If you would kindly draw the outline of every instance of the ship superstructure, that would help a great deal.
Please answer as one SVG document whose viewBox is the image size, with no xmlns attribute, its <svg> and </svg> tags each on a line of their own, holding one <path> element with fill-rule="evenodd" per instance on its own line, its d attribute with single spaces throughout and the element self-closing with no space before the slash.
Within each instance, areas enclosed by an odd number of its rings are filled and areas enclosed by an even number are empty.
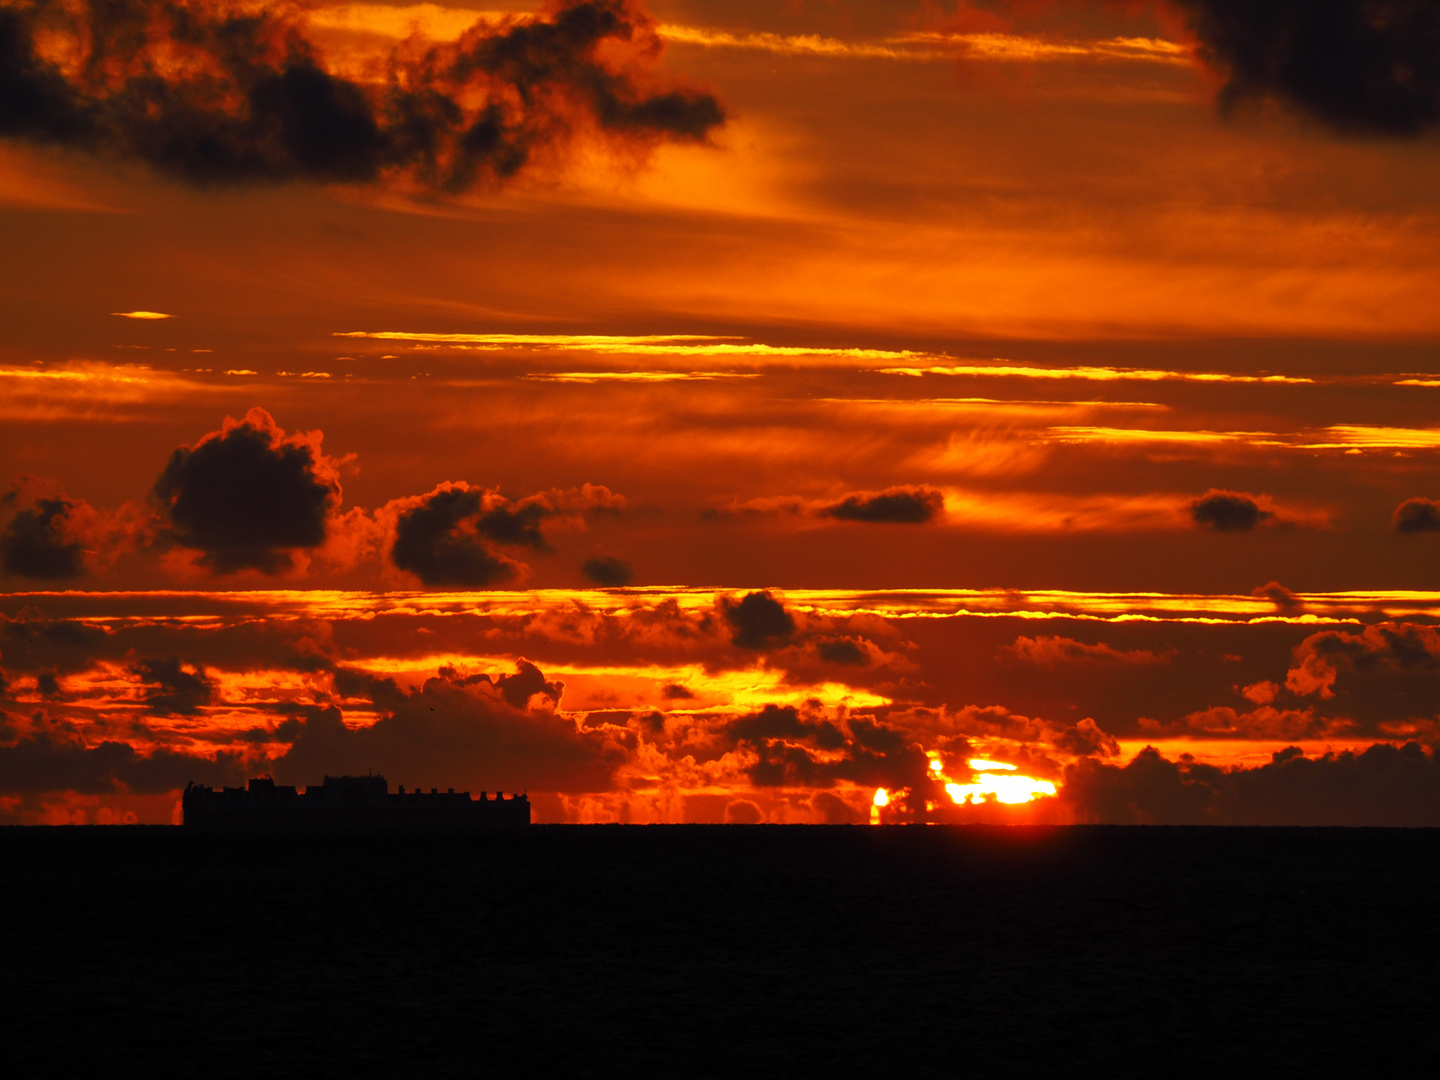
<svg viewBox="0 0 1440 1080">
<path fill-rule="evenodd" d="M 400 788 L 392 794 L 383 775 L 326 777 L 321 785 L 309 785 L 302 793 L 296 786 L 278 785 L 269 777 L 251 778 L 245 788 L 212 788 L 191 783 L 182 798 L 184 827 L 213 831 L 329 832 L 334 831 L 469 831 L 530 825 L 530 804 L 527 795 L 480 792 L 478 799 L 465 792 Z"/>
</svg>

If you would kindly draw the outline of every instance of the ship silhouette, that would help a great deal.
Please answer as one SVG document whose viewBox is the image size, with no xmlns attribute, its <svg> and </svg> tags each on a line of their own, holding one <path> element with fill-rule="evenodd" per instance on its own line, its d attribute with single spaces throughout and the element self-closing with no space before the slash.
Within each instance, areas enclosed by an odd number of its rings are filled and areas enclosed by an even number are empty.
<svg viewBox="0 0 1440 1080">
<path fill-rule="evenodd" d="M 527 794 L 495 795 L 491 798 L 483 791 L 477 799 L 465 792 L 414 789 L 408 793 L 403 785 L 392 794 L 383 775 L 325 777 L 321 785 L 309 785 L 302 793 L 296 786 L 278 785 L 268 775 L 250 779 L 246 787 L 216 789 L 190 782 L 182 797 L 183 823 L 187 829 L 227 832 L 396 832 L 473 831 L 530 825 L 530 805 Z"/>
</svg>

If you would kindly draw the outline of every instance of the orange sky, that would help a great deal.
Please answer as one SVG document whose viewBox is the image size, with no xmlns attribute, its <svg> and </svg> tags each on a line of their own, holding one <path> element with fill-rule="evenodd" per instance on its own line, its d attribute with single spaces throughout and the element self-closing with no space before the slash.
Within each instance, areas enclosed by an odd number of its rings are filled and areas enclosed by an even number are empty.
<svg viewBox="0 0 1440 1080">
<path fill-rule="evenodd" d="M 900 793 L 886 819 L 1440 822 L 1437 740 L 1440 325 L 1436 304 L 1440 104 L 1391 98 L 1330 100 L 1303 79 L 1306 62 L 1348 75 L 1404 41 L 1330 26 L 1344 60 L 1305 56 L 1268 83 L 1224 45 L 1225 2 L 1013 2 L 569 3 L 550 7 L 317 3 L 255 24 L 251 75 L 169 35 L 159 8 L 136 4 L 139 48 L 100 53 L 86 3 L 2 3 L 0 34 L 22 34 L 35 62 L 0 75 L 0 462 L 0 813 L 12 820 L 166 820 L 186 779 L 229 784 L 264 770 L 298 784 L 372 768 L 399 783 L 531 790 L 538 820 L 864 820 L 877 787 Z M 1060 792 L 1020 810 L 948 803 L 928 762 L 962 784 L 979 755 L 1014 764 Z M 138 72 L 165 80 L 190 113 L 136 109 Z M 193 3 L 211 26 L 235 15 L 225 5 Z M 1423 29 L 1434 7 L 1400 5 Z"/>
</svg>

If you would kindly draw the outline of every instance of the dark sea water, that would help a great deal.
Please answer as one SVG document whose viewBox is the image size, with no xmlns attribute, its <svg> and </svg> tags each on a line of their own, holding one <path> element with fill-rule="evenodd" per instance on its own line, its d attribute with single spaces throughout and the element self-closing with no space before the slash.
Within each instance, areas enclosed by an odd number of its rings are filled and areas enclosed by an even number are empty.
<svg viewBox="0 0 1440 1080">
<path fill-rule="evenodd" d="M 758 1076 L 1182 1075 L 1376 1075 L 1403 1050 L 1422 1055 L 1408 1075 L 1434 1075 L 1440 1023 L 1440 831 L 1298 829 L 540 826 L 508 835 L 310 837 L 203 836 L 169 828 L 0 829 L 6 908 L 4 1047 L 11 1076 L 57 1075 L 80 1063 L 97 1075 L 513 1075 Z"/>
</svg>

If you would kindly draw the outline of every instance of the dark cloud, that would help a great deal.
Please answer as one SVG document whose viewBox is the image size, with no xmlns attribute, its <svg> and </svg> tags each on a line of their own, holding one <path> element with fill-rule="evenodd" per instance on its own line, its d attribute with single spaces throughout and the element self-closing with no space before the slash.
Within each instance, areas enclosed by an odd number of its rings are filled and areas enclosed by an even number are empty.
<svg viewBox="0 0 1440 1080">
<path fill-rule="evenodd" d="M 1074 727 L 1064 730 L 1055 737 L 1054 744 L 1059 750 L 1082 757 L 1091 756 L 1116 756 L 1120 751 L 1119 743 L 1113 736 L 1102 730 L 1092 718 L 1086 718 L 1079 721 Z"/>
<path fill-rule="evenodd" d="M 148 659 L 133 665 L 130 670 L 146 687 L 145 702 L 148 709 L 157 715 L 195 715 L 202 706 L 210 704 L 214 697 L 214 687 L 203 668 L 193 665 L 187 671 L 178 657 Z"/>
<path fill-rule="evenodd" d="M 878 493 L 857 493 L 848 495 L 838 502 L 819 507 L 814 511 L 817 516 L 857 522 L 919 524 L 931 522 L 944 510 L 944 496 L 938 489 L 925 487 L 894 487 Z"/>
<path fill-rule="evenodd" d="M 764 814 L 758 804 L 753 801 L 744 799 L 736 799 L 731 801 L 726 805 L 724 813 L 724 820 L 726 824 L 736 824 L 755 825 L 764 821 Z"/>
<path fill-rule="evenodd" d="M 732 629 L 732 643 L 743 648 L 765 650 L 776 648 L 789 642 L 797 630 L 794 619 L 768 591 L 757 591 L 748 594 L 738 602 L 728 600 L 724 606 L 724 617 Z"/>
<path fill-rule="evenodd" d="M 1382 736 L 1387 726 L 1404 734 L 1405 728 L 1395 729 L 1393 725 L 1416 721 L 1426 728 L 1433 728 L 1440 699 L 1440 628 L 1421 624 L 1388 622 L 1365 627 L 1358 632 L 1330 630 L 1312 634 L 1295 648 L 1285 682 L 1286 689 L 1299 696 L 1317 695 L 1322 702 L 1333 702 L 1328 708 Z"/>
<path fill-rule="evenodd" d="M 283 724 L 276 734 L 293 745 L 272 763 L 278 780 L 308 784 L 327 774 L 382 772 L 392 783 L 488 790 L 590 792 L 610 790 L 613 769 L 623 760 L 625 751 L 600 731 L 582 730 L 550 707 L 559 696 L 561 684 L 547 681 L 538 669 L 521 661 L 516 673 L 493 681 L 485 676 L 462 678 L 453 674 L 427 680 L 421 690 L 402 692 L 390 680 L 372 680 L 368 686 L 373 702 L 385 715 L 373 725 L 353 730 L 345 725 L 338 709 L 325 709 Z"/>
<path fill-rule="evenodd" d="M 913 787 L 926 781 L 929 761 L 904 732 L 868 716 L 848 716 L 843 728 L 831 719 L 810 715 L 794 707 L 771 705 L 754 714 L 728 721 L 723 731 L 729 743 L 754 753 L 754 760 L 745 773 L 755 787 L 824 788 L 846 781 L 873 787 Z"/>
<path fill-rule="evenodd" d="M 822 823 L 834 825 L 843 824 L 857 824 L 863 820 L 861 816 L 851 805 L 829 791 L 817 791 L 811 797 L 810 804 Z"/>
<path fill-rule="evenodd" d="M 1197 525 L 1218 531 L 1233 532 L 1252 531 L 1263 522 L 1274 516 L 1272 512 L 1262 509 L 1253 497 L 1246 494 L 1227 491 L 1213 490 L 1191 503 L 1190 509 L 1193 519 Z"/>
<path fill-rule="evenodd" d="M 1297 595 L 1277 581 L 1273 580 L 1251 591 L 1253 597 L 1270 600 L 1274 605 L 1279 613 L 1286 615 L 1294 615 L 1302 613 L 1305 609 L 1305 604 Z"/>
<path fill-rule="evenodd" d="M 486 540 L 478 523 L 483 516 L 482 501 L 486 494 L 483 490 L 453 487 L 431 493 L 419 505 L 399 515 L 390 555 L 395 567 L 416 574 L 425 585 L 481 587 L 511 581 L 520 575 L 522 565 L 496 552 Z"/>
<path fill-rule="evenodd" d="M 821 750 L 836 750 L 845 744 L 845 736 L 835 724 L 827 719 L 816 720 L 801 716 L 798 710 L 790 705 L 784 707 L 768 704 L 758 713 L 740 718 L 729 723 L 726 729 L 729 736 L 737 742 L 759 743 L 772 739 L 810 740 Z"/>
<path fill-rule="evenodd" d="M 19 490 L 13 489 L 0 498 L 0 515 L 9 512 L 10 519 L 0 534 L 0 567 L 6 574 L 50 581 L 72 579 L 84 573 L 84 544 L 74 536 L 70 526 L 77 504 L 63 497 L 35 499 L 32 505 L 19 507 Z"/>
<path fill-rule="evenodd" d="M 415 574 L 425 585 L 479 587 L 515 581 L 529 568 L 496 550 L 497 546 L 519 547 L 541 552 L 552 551 L 542 531 L 542 523 L 551 520 L 583 521 L 584 515 L 619 511 L 625 507 L 625 499 L 604 487 L 586 484 L 579 488 L 543 492 L 513 501 L 496 491 L 475 487 L 463 482 L 447 482 L 424 495 L 395 501 L 380 513 L 394 516 L 394 537 L 389 556 L 396 567 Z"/>
<path fill-rule="evenodd" d="M 1227 76 L 1219 104 L 1228 112 L 1247 102 L 1273 98 L 1343 134 L 1412 137 L 1434 129 L 1440 121 L 1440 3 L 1424 0 L 1177 0 L 1200 40 L 1202 58 Z"/>
<path fill-rule="evenodd" d="M 224 752 L 213 758 L 186 754 L 162 748 L 143 756 L 127 743 L 105 741 L 89 747 L 80 739 L 48 725 L 38 731 L 0 746 L 0 793 L 19 794 L 71 791 L 88 796 L 121 792 L 148 794 L 177 790 L 191 780 L 212 785 L 239 784 L 245 777 L 245 769 L 238 756 Z"/>
<path fill-rule="evenodd" d="M 154 488 L 154 496 L 169 524 L 170 536 L 180 546 L 200 551 L 202 563 L 220 574 L 249 568 L 272 574 L 293 565 L 289 549 L 316 548 L 326 540 L 328 514 L 340 500 L 340 487 L 333 465 L 321 454 L 319 432 L 286 437 L 266 411 L 256 408 L 239 423 L 228 419 L 220 431 L 203 437 L 195 446 L 176 449 Z"/>
<path fill-rule="evenodd" d="M 944 510 L 944 495 L 938 489 L 922 486 L 895 486 L 880 492 L 854 492 L 832 501 L 803 499 L 797 496 L 768 496 L 733 502 L 728 507 L 708 509 L 701 514 L 702 520 L 713 521 L 751 517 L 795 517 L 801 515 L 864 523 L 924 524 L 935 520 Z"/>
<path fill-rule="evenodd" d="M 303 16 L 282 3 L 260 8 L 211 6 L 177 0 L 80 1 L 32 0 L 0 8 L 0 136 L 144 162 L 166 175 L 199 185 L 290 181 L 369 183 L 396 172 L 434 189 L 457 191 L 483 180 L 500 181 L 564 145 L 577 131 L 594 130 L 611 141 L 643 146 L 665 141 L 701 141 L 725 119 L 719 102 L 705 91 L 644 87 L 636 63 L 615 66 L 601 58 L 607 47 L 627 43 L 639 58 L 652 58 L 661 48 L 652 20 L 622 0 L 569 0 L 537 16 L 513 17 L 491 27 L 480 21 L 452 45 L 410 42 L 393 53 L 376 82 L 358 81 L 328 69 L 318 49 L 306 38 Z"/>
<path fill-rule="evenodd" d="M 1325 826 L 1440 826 L 1440 762 L 1414 742 L 1398 747 L 1379 742 L 1360 754 L 1346 752 L 1309 760 L 1295 748 L 1275 754 L 1271 763 L 1255 768 L 1226 770 L 1185 760 L 1170 761 L 1148 747 L 1122 768 L 1089 758 L 1065 770 L 1065 782 L 1058 797 L 1078 821 L 1087 823 L 1188 825 L 1193 824 Z"/>
<path fill-rule="evenodd" d="M 586 561 L 581 568 L 583 575 L 594 583 L 603 587 L 622 587 L 630 584 L 633 578 L 632 569 L 628 564 L 617 558 L 609 556 L 597 556 Z"/>
<path fill-rule="evenodd" d="M 674 683 L 668 683 L 662 689 L 662 694 L 666 700 L 685 700 L 694 699 L 695 695 L 689 688 L 683 685 Z"/>
<path fill-rule="evenodd" d="M 1395 510 L 1392 517 L 1392 525 L 1397 533 L 1417 533 L 1440 532 L 1440 503 L 1424 498 L 1412 498 L 1400 504 Z"/>
<path fill-rule="evenodd" d="M 25 608 L 11 618 L 0 613 L 0 653 L 11 671 L 37 673 L 43 670 L 70 672 L 84 670 L 92 666 L 96 655 L 104 649 L 109 637 L 104 629 L 80 621 L 50 618 L 37 608 Z"/>
<path fill-rule="evenodd" d="M 869 653 L 855 640 L 850 637 L 819 641 L 817 648 L 820 658 L 827 663 L 845 666 L 866 666 L 870 660 Z"/>
</svg>

